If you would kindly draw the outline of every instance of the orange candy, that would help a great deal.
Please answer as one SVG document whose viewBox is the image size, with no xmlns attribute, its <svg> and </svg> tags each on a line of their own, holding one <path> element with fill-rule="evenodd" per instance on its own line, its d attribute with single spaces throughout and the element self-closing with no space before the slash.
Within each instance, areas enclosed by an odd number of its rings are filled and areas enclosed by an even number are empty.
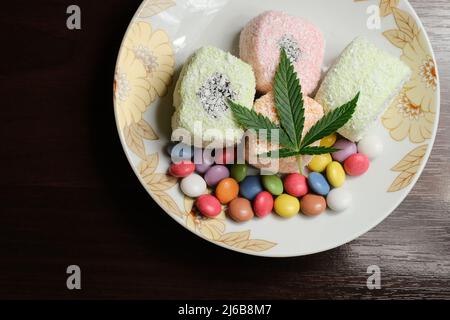
<svg viewBox="0 0 450 320">
<path fill-rule="evenodd" d="M 215 194 L 219 201 L 223 204 L 227 204 L 238 197 L 239 191 L 239 184 L 234 179 L 230 178 L 226 178 L 219 182 L 216 189 Z"/>
</svg>

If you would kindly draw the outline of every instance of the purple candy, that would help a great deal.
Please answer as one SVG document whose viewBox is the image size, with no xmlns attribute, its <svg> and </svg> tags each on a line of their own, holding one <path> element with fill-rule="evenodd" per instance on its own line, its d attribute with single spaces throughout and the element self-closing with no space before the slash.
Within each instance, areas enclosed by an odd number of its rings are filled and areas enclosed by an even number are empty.
<svg viewBox="0 0 450 320">
<path fill-rule="evenodd" d="M 221 165 L 215 165 L 208 170 L 205 175 L 204 178 L 208 186 L 213 187 L 215 187 L 220 181 L 229 177 L 230 175 L 229 169 L 225 166 Z"/>
<path fill-rule="evenodd" d="M 356 153 L 357 153 L 357 148 L 356 144 L 348 140 L 344 139 L 340 139 L 335 143 L 333 147 L 341 150 L 332 154 L 333 159 L 339 162 L 344 162 L 347 158 Z"/>
<path fill-rule="evenodd" d="M 210 164 L 196 164 L 195 167 L 196 172 L 200 174 L 204 174 L 210 169 L 212 165 Z"/>
<path fill-rule="evenodd" d="M 201 174 L 203 174 L 207 172 L 210 167 L 214 164 L 214 158 L 210 150 L 204 150 L 200 148 L 195 148 L 194 151 L 194 162 L 196 166 L 196 171 Z"/>
</svg>

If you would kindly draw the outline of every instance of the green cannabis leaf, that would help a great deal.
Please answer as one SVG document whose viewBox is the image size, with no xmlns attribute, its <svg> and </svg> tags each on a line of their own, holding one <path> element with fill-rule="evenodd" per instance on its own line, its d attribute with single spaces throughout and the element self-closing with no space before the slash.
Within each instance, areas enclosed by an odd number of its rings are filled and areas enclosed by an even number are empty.
<svg viewBox="0 0 450 320">
<path fill-rule="evenodd" d="M 349 121 L 355 112 L 360 93 L 358 93 L 354 99 L 340 107 L 335 109 L 327 114 L 314 125 L 308 132 L 303 139 L 301 144 L 301 148 L 306 147 L 319 140 L 335 132 Z"/>
<path fill-rule="evenodd" d="M 275 78 L 273 88 L 277 113 L 282 127 L 289 137 L 291 142 L 291 149 L 298 151 L 300 150 L 301 139 L 305 120 L 304 113 L 304 103 L 299 80 L 293 66 L 284 49 L 281 49 L 280 62 Z"/>
<path fill-rule="evenodd" d="M 296 156 L 298 156 L 298 151 L 287 149 L 281 149 L 277 150 L 274 150 L 262 155 L 262 156 L 272 158 L 288 158 Z"/>
<path fill-rule="evenodd" d="M 279 66 L 275 76 L 273 88 L 276 109 L 280 122 L 279 126 L 274 123 L 269 119 L 251 109 L 247 108 L 228 100 L 228 104 L 232 111 L 237 122 L 246 129 L 252 129 L 259 133 L 262 130 L 267 130 L 267 138 L 270 139 L 271 135 L 271 130 L 279 130 L 279 141 L 282 148 L 279 150 L 269 152 L 264 156 L 275 158 L 280 158 L 297 157 L 301 162 L 301 155 L 317 155 L 335 152 L 340 150 L 335 148 L 321 147 L 310 146 L 315 142 L 335 132 L 347 123 L 352 117 L 356 109 L 360 93 L 357 94 L 352 100 L 338 108 L 331 111 L 315 124 L 302 139 L 305 119 L 305 113 L 303 97 L 300 82 L 296 72 L 284 49 L 281 49 Z"/>
<path fill-rule="evenodd" d="M 266 139 L 269 140 L 271 139 L 272 130 L 278 130 L 280 144 L 286 146 L 290 146 L 290 139 L 286 134 L 281 128 L 266 117 L 254 111 L 254 110 L 243 107 L 237 104 L 231 100 L 228 100 L 228 104 L 234 115 L 234 116 L 240 125 L 245 128 L 254 130 L 258 135 L 262 129 L 266 131 Z"/>
<path fill-rule="evenodd" d="M 340 149 L 329 147 L 319 147 L 309 146 L 307 147 L 303 147 L 301 150 L 301 154 L 304 155 L 318 155 L 336 152 L 340 150 Z"/>
</svg>

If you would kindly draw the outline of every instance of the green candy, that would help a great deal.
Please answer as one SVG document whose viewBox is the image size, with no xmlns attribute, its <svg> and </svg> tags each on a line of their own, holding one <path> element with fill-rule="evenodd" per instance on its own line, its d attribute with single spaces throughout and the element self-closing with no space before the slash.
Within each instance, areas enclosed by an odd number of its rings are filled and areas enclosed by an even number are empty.
<svg viewBox="0 0 450 320">
<path fill-rule="evenodd" d="M 269 175 L 265 176 L 262 176 L 262 182 L 265 189 L 273 195 L 277 196 L 282 194 L 284 190 L 282 180 L 276 175 Z"/>
<path fill-rule="evenodd" d="M 241 182 L 242 181 L 246 178 L 247 174 L 247 165 L 243 164 L 236 164 L 232 166 L 231 171 L 231 177 L 235 179 L 237 182 Z"/>
</svg>

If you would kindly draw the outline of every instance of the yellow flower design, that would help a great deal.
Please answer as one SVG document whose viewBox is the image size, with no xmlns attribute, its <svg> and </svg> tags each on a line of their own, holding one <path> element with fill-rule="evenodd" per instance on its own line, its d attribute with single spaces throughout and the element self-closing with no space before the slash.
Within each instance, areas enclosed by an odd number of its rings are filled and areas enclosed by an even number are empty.
<svg viewBox="0 0 450 320">
<path fill-rule="evenodd" d="M 415 103 L 407 96 L 407 91 L 404 89 L 391 105 L 383 116 L 382 121 L 383 125 L 389 130 L 392 138 L 397 141 L 401 141 L 408 137 L 412 143 L 421 143 L 428 139 L 432 138 L 433 125 L 435 118 L 435 113 L 425 109 L 422 106 Z"/>
<path fill-rule="evenodd" d="M 145 79 L 146 75 L 146 71 L 144 67 L 136 58 L 133 52 L 124 48 L 121 52 L 119 58 L 115 74 L 114 83 L 114 96 L 119 126 L 122 130 L 126 126 L 131 125 L 140 121 L 142 117 L 142 114 L 150 103 L 149 82 Z"/>
<path fill-rule="evenodd" d="M 412 76 L 410 81 L 405 85 L 406 95 L 410 101 L 417 105 L 421 106 L 422 110 L 433 112 L 436 112 L 435 99 L 436 95 L 435 93 L 437 85 L 437 76 L 436 65 L 427 48 L 426 41 L 421 33 L 414 37 L 412 41 L 408 42 L 403 49 L 403 54 L 401 58 L 404 62 L 408 64 L 412 70 Z"/>
<path fill-rule="evenodd" d="M 167 92 L 167 88 L 171 80 L 174 70 L 175 62 L 174 55 L 170 40 L 166 32 L 159 30 L 153 31 L 151 24 L 144 22 L 137 22 L 132 25 L 127 35 L 124 46 L 133 52 L 138 60 L 142 63 L 146 71 L 146 78 L 150 85 L 150 91 L 151 103 L 155 100 L 157 95 L 162 97 Z"/>
</svg>

